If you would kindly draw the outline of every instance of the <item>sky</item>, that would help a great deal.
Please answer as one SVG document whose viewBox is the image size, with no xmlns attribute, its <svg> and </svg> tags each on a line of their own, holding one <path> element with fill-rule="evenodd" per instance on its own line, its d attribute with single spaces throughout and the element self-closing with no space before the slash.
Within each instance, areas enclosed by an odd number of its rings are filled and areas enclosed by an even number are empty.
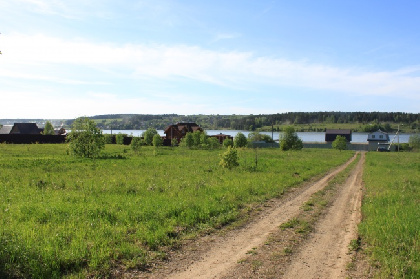
<svg viewBox="0 0 420 279">
<path fill-rule="evenodd" d="M 154 1 L 132 0 L 0 0 L 0 119 L 22 118 L 64 119 L 105 114 L 266 114 L 290 112 L 343 111 L 420 112 L 420 1 L 394 0 L 291 0 L 285 1 L 239 0 L 158 0 Z"/>
</svg>

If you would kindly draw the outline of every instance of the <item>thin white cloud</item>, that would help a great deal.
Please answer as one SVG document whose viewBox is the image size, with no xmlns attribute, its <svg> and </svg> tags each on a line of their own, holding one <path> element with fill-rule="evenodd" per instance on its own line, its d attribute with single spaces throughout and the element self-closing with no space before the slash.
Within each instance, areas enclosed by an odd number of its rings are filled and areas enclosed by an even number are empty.
<svg viewBox="0 0 420 279">
<path fill-rule="evenodd" d="M 240 33 L 217 33 L 214 37 L 214 39 L 210 42 L 215 43 L 223 40 L 227 40 L 234 39 L 238 38 L 242 36 Z"/>
<path fill-rule="evenodd" d="M 89 76 L 89 82 L 97 83 L 108 82 L 109 74 L 102 77 L 101 73 L 111 73 L 133 79 L 144 78 L 150 79 L 171 80 L 180 78 L 232 88 L 256 88 L 261 85 L 280 86 L 288 86 L 320 90 L 349 93 L 357 95 L 404 96 L 413 100 L 418 100 L 420 95 L 420 65 L 408 67 L 391 71 L 371 71 L 361 68 L 341 68 L 333 66 L 317 64 L 306 61 L 296 61 L 267 57 L 257 57 L 253 53 L 230 51 L 220 52 L 187 45 L 158 45 L 132 44 L 120 45 L 101 43 L 96 43 L 81 39 L 68 40 L 40 35 L 29 36 L 17 34 L 3 37 L 2 54 L 0 61 L 3 69 L 0 73 L 0 77 L 9 77 L 8 71 L 19 73 L 19 78 L 26 78 L 48 80 L 45 76 L 49 74 L 51 80 L 67 82 L 83 82 L 77 73 L 71 72 L 70 68 L 83 69 L 89 69 L 94 72 L 94 81 Z M 66 76 L 56 71 L 54 73 L 41 71 L 49 67 L 62 69 Z"/>
</svg>

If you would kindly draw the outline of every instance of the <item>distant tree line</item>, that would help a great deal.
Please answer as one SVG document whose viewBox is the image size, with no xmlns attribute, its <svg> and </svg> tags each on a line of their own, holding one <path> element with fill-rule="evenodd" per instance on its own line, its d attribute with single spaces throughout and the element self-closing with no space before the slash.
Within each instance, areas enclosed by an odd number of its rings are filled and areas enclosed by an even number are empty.
<svg viewBox="0 0 420 279">
<path fill-rule="evenodd" d="M 188 115 L 166 114 L 155 115 L 147 114 L 126 114 L 100 115 L 89 118 L 94 120 L 99 128 L 103 129 L 126 130 L 137 129 L 144 130 L 148 128 L 154 128 L 160 130 L 164 129 L 169 125 L 179 122 L 195 122 L 200 124 L 203 129 L 212 129 L 216 130 L 221 129 L 244 130 L 254 131 L 266 127 L 273 127 L 278 130 L 280 126 L 297 125 L 326 124 L 355 123 L 367 126 L 360 129 L 367 132 L 380 128 L 386 131 L 392 130 L 388 123 L 395 123 L 407 125 L 404 127 L 415 130 L 420 128 L 420 113 L 388 112 L 288 112 L 288 113 L 249 115 Z M 74 120 L 69 120 L 65 123 L 70 127 Z"/>
</svg>

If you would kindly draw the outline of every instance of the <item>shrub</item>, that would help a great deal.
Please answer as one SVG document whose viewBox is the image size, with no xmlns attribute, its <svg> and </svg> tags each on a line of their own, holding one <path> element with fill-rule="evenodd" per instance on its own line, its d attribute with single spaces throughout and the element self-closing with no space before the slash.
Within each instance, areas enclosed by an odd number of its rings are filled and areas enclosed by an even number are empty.
<svg viewBox="0 0 420 279">
<path fill-rule="evenodd" d="M 156 147 L 162 146 L 163 142 L 162 137 L 158 134 L 157 134 L 153 136 L 153 146 Z"/>
<path fill-rule="evenodd" d="M 243 133 L 239 132 L 238 132 L 236 136 L 234 138 L 234 147 L 240 148 L 241 147 L 246 147 L 247 145 L 247 141 L 248 143 L 247 139 Z"/>
<path fill-rule="evenodd" d="M 140 150 L 142 143 L 142 139 L 139 137 L 133 137 L 130 145 L 131 149 L 135 152 L 138 152 Z"/>
<path fill-rule="evenodd" d="M 409 144 L 410 148 L 414 149 L 415 150 L 420 150 L 420 135 L 416 134 L 409 136 Z"/>
<path fill-rule="evenodd" d="M 231 169 L 234 167 L 240 166 L 239 165 L 239 158 L 236 149 L 229 146 L 226 152 L 224 152 L 221 156 L 221 160 L 218 164 L 225 168 Z"/>
<path fill-rule="evenodd" d="M 71 154 L 81 157 L 94 158 L 99 156 L 101 151 L 105 146 L 105 142 L 104 138 L 100 129 L 96 127 L 96 123 L 92 120 L 86 117 L 82 117 L 77 119 L 73 122 L 72 129 L 67 138 L 67 140 L 69 143 L 69 149 Z"/>
<path fill-rule="evenodd" d="M 332 142 L 332 148 L 334 149 L 341 150 L 339 151 L 348 149 L 347 148 L 347 141 L 345 137 L 343 136 L 337 135 L 336 139 Z"/>
<path fill-rule="evenodd" d="M 223 146 L 226 147 L 226 148 L 230 146 L 231 147 L 233 147 L 233 140 L 231 139 L 225 139 L 223 142 Z"/>
<path fill-rule="evenodd" d="M 186 147 L 190 148 L 194 146 L 194 138 L 192 133 L 187 133 L 184 138 L 181 139 L 180 145 Z"/>
<path fill-rule="evenodd" d="M 214 137 L 209 137 L 208 140 L 208 145 L 210 149 L 220 148 L 220 144 L 218 139 Z"/>
<path fill-rule="evenodd" d="M 103 135 L 104 137 L 105 144 L 112 144 L 114 143 L 113 138 L 114 140 L 114 135 L 110 134 L 105 134 Z"/>
<path fill-rule="evenodd" d="M 142 133 L 142 135 L 144 138 L 144 140 L 145 144 L 151 146 L 153 143 L 153 137 L 158 134 L 157 130 L 153 128 L 148 128 L 147 130 Z"/>
<path fill-rule="evenodd" d="M 283 136 L 280 141 L 280 146 L 281 150 L 300 150 L 303 148 L 303 144 L 302 140 L 298 137 L 293 127 L 290 126 L 285 128 L 285 131 Z"/>
<path fill-rule="evenodd" d="M 124 143 L 124 138 L 128 135 L 126 134 L 118 133 L 115 138 L 116 144 L 123 145 Z"/>
</svg>

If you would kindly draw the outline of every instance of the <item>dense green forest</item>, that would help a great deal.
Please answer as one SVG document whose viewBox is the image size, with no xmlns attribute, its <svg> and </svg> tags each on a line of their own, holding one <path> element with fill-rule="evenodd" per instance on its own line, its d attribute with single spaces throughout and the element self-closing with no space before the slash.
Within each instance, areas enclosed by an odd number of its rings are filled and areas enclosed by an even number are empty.
<svg viewBox="0 0 420 279">
<path fill-rule="evenodd" d="M 399 123 L 401 130 L 409 132 L 417 132 L 420 127 L 420 113 L 386 112 L 287 112 L 289 113 L 250 115 L 188 115 L 166 114 L 157 115 L 145 114 L 127 114 L 99 115 L 91 117 L 101 129 L 127 130 L 136 129 L 146 129 L 150 127 L 158 129 L 165 129 L 168 125 L 180 122 L 195 122 L 200 125 L 205 129 L 219 130 L 220 129 L 243 130 L 264 130 L 269 131 L 273 128 L 278 131 L 283 129 L 284 126 L 290 125 L 294 125 L 298 131 L 323 131 L 327 128 L 331 128 L 352 129 L 353 131 L 368 132 L 379 129 L 390 131 L 396 130 Z M 65 124 L 70 125 L 73 120 L 70 120 Z"/>
</svg>

